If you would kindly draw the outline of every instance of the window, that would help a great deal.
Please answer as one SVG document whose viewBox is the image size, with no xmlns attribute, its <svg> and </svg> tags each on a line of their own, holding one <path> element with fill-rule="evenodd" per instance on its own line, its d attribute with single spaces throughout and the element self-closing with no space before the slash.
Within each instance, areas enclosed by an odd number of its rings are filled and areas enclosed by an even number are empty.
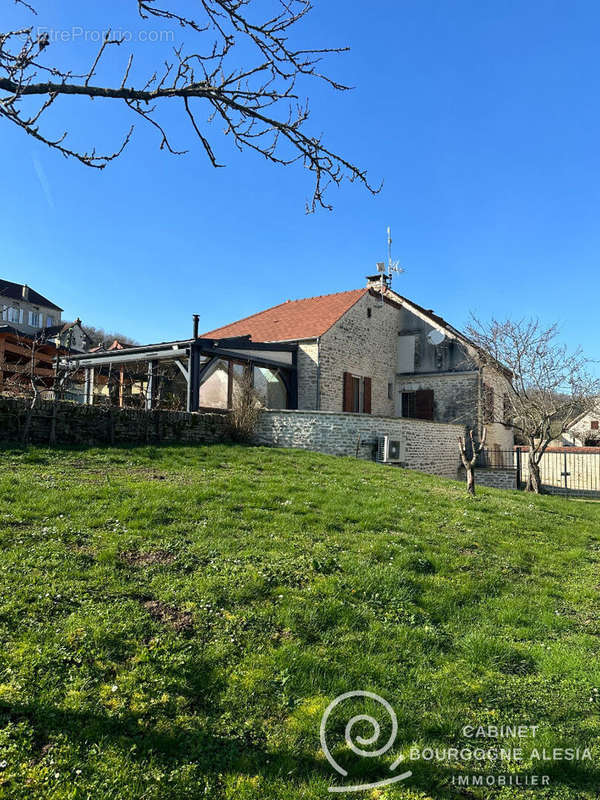
<svg viewBox="0 0 600 800">
<path fill-rule="evenodd" d="M 357 377 L 353 376 L 352 379 L 352 411 L 357 412 L 361 412 L 361 379 Z"/>
<path fill-rule="evenodd" d="M 388 386 L 387 395 L 389 400 L 393 400 L 393 384 L 392 382 L 388 382 Z"/>
<path fill-rule="evenodd" d="M 430 389 L 422 389 L 416 391 L 402 392 L 402 417 L 426 420 L 434 420 L 434 392 Z"/>
<path fill-rule="evenodd" d="M 37 311 L 29 311 L 29 326 L 38 328 L 41 327 L 41 314 Z"/>
<path fill-rule="evenodd" d="M 407 418 L 416 418 L 416 392 L 402 392 L 402 417 Z"/>
<path fill-rule="evenodd" d="M 592 421 L 591 424 L 591 429 L 594 430 L 598 430 L 599 428 L 599 422 L 597 421 Z"/>
<path fill-rule="evenodd" d="M 55 323 L 54 318 L 52 315 L 47 315 L 46 320 L 46 327 L 50 327 L 54 326 Z"/>
<path fill-rule="evenodd" d="M 372 309 L 370 307 L 368 308 L 367 309 L 367 317 L 370 318 L 371 318 L 372 313 Z"/>
<path fill-rule="evenodd" d="M 360 377 L 348 372 L 344 372 L 343 377 L 343 412 L 371 414 L 371 387 L 372 383 L 370 377 Z"/>
<path fill-rule="evenodd" d="M 22 310 L 17 307 L 8 307 L 8 321 L 14 323 L 18 323 L 23 321 L 23 314 Z"/>
</svg>

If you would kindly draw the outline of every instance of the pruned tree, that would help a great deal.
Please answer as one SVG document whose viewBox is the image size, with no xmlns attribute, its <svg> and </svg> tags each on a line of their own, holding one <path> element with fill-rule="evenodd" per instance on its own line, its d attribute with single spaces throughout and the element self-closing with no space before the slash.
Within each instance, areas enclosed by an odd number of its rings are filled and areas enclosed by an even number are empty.
<svg viewBox="0 0 600 800">
<path fill-rule="evenodd" d="M 474 436 L 473 429 L 470 428 L 468 444 L 465 436 L 459 438 L 459 447 L 462 463 L 465 468 L 468 494 L 474 496 L 476 483 L 474 470 L 478 457 L 484 448 L 488 429 L 484 429 L 481 439 L 477 441 Z"/>
<path fill-rule="evenodd" d="M 184 40 L 174 47 L 167 62 L 158 54 L 152 73 L 143 75 L 136 72 L 135 48 L 124 54 L 119 76 L 108 68 L 109 78 L 102 79 L 109 65 L 108 52 L 114 61 L 125 37 L 107 32 L 93 56 L 88 70 L 81 73 L 63 66 L 65 51 L 46 31 L 35 29 L 30 16 L 35 14 L 34 1 L 14 0 L 23 12 L 23 24 L 0 34 L 0 117 L 57 151 L 90 167 L 101 169 L 121 155 L 132 139 L 133 126 L 124 134 L 118 146 L 102 155 L 95 144 L 85 151 L 69 143 L 68 131 L 55 135 L 50 129 L 47 112 L 62 102 L 84 97 L 122 104 L 157 131 L 161 150 L 181 156 L 159 114 L 163 105 L 176 103 L 213 168 L 223 166 L 216 154 L 208 128 L 215 119 L 240 151 L 253 151 L 275 164 L 287 166 L 299 161 L 314 175 L 313 196 L 306 208 L 332 208 L 325 199 L 325 190 L 330 183 L 339 185 L 344 180 L 357 181 L 376 193 L 367 181 L 366 172 L 327 146 L 320 135 L 312 135 L 304 131 L 309 115 L 308 100 L 298 92 L 303 83 L 312 78 L 342 93 L 350 88 L 325 74 L 319 65 L 325 55 L 343 52 L 347 47 L 315 48 L 291 44 L 312 7 L 310 0 L 277 0 L 269 6 L 250 0 L 165 0 L 161 7 L 156 0 L 129 0 L 146 26 L 158 20 L 178 27 Z"/>
<path fill-rule="evenodd" d="M 474 317 L 467 333 L 479 349 L 483 363 L 494 369 L 503 364 L 512 374 L 512 381 L 507 382 L 506 406 L 503 419 L 495 421 L 511 426 L 528 444 L 528 473 L 527 490 L 539 493 L 543 490 L 539 464 L 550 443 L 563 434 L 582 412 L 595 407 L 600 389 L 600 381 L 591 374 L 589 369 L 592 362 L 583 354 L 581 348 L 571 351 L 558 339 L 559 333 L 556 323 L 546 329 L 538 319 L 499 321 L 495 318 L 486 324 Z"/>
</svg>

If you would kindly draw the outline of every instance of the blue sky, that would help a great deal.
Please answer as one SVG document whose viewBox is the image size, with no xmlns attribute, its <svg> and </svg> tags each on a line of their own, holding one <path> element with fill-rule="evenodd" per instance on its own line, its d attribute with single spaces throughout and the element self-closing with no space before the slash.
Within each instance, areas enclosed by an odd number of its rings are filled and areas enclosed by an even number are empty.
<svg viewBox="0 0 600 800">
<path fill-rule="evenodd" d="M 329 193 L 335 211 L 306 215 L 303 206 L 311 191 L 310 175 L 300 167 L 277 169 L 252 154 L 239 156 L 217 126 L 208 129 L 216 154 L 229 167 L 215 171 L 195 144 L 183 119 L 169 109 L 165 115 L 175 144 L 195 148 L 181 159 L 159 151 L 156 133 L 140 124 L 125 156 L 100 173 L 67 161 L 0 121 L 3 190 L 0 194 L 1 278 L 27 282 L 65 308 L 65 316 L 129 334 L 143 342 L 188 336 L 193 312 L 200 313 L 203 331 L 285 300 L 361 287 L 385 252 L 385 226 L 392 225 L 395 255 L 408 271 L 394 282 L 395 289 L 462 327 L 472 310 L 483 317 L 532 315 L 560 323 L 564 338 L 600 360 L 594 297 L 598 286 L 600 169 L 597 41 L 600 33 L 600 6 L 595 2 L 384 0 L 377 2 L 317 0 L 302 39 L 313 45 L 350 45 L 351 52 L 329 61 L 329 72 L 357 88 L 341 96 L 316 83 L 307 84 L 313 113 L 308 130 L 323 132 L 329 144 L 386 183 L 377 197 L 352 184 Z M 68 124 L 75 141 L 110 149 L 129 125 L 128 114 L 106 102 L 64 99 L 62 121 L 51 119 L 53 133 Z M 143 25 L 114 2 L 86 4 L 40 0 L 39 25 L 61 28 Z M 92 50 L 81 43 L 53 46 L 62 58 L 88 64 Z M 158 54 L 158 45 L 144 44 L 137 67 L 143 75 Z M 105 66 L 107 80 L 126 57 L 125 51 Z"/>
</svg>

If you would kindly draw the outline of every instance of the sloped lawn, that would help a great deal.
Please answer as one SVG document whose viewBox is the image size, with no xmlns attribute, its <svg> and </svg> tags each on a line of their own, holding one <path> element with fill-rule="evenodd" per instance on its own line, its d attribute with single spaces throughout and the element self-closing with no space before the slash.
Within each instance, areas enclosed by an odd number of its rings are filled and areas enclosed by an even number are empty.
<svg viewBox="0 0 600 800">
<path fill-rule="evenodd" d="M 3 451 L 0 483 L 0 797 L 110 800 L 191 798 L 273 800 L 329 797 L 328 787 L 390 778 L 390 766 L 401 753 L 414 775 L 405 781 L 356 795 L 372 798 L 597 798 L 600 784 L 600 526 L 600 505 L 481 489 L 473 502 L 459 484 L 377 465 L 293 451 L 224 447 Z M 371 690 L 386 699 L 396 711 L 399 731 L 394 746 L 378 759 L 358 758 L 342 742 L 348 717 L 376 707 L 350 699 L 332 714 L 328 730 L 333 754 L 349 771 L 347 779 L 333 772 L 318 741 L 321 715 L 335 697 L 351 690 Z M 522 761 L 469 763 L 444 756 L 443 749 L 476 746 L 523 747 Z M 548 775 L 551 785 L 534 788 L 459 786 L 456 777 L 474 775 Z M 538 725 L 534 739 L 472 739 L 464 727 Z M 589 748 L 590 759 L 541 761 L 530 757 L 532 748 Z M 439 759 L 410 760 L 411 748 L 439 748 Z M 353 733 L 368 738 L 373 729 L 359 721 Z M 390 731 L 382 717 L 382 741 Z"/>
</svg>

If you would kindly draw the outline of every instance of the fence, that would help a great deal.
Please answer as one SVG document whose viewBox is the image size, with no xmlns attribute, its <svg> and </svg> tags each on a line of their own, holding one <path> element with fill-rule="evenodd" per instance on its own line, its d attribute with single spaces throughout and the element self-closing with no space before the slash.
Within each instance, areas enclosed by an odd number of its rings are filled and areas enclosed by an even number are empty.
<svg viewBox="0 0 600 800">
<path fill-rule="evenodd" d="M 542 457 L 540 464 L 540 473 L 543 489 L 547 493 L 596 498 L 600 498 L 600 448 L 561 447 L 548 449 Z M 522 489 L 526 486 L 529 475 L 528 448 L 516 448 L 512 450 L 485 449 L 478 455 L 476 467 L 485 484 L 485 475 L 500 471 L 512 471 L 515 478 L 515 486 Z"/>
</svg>

